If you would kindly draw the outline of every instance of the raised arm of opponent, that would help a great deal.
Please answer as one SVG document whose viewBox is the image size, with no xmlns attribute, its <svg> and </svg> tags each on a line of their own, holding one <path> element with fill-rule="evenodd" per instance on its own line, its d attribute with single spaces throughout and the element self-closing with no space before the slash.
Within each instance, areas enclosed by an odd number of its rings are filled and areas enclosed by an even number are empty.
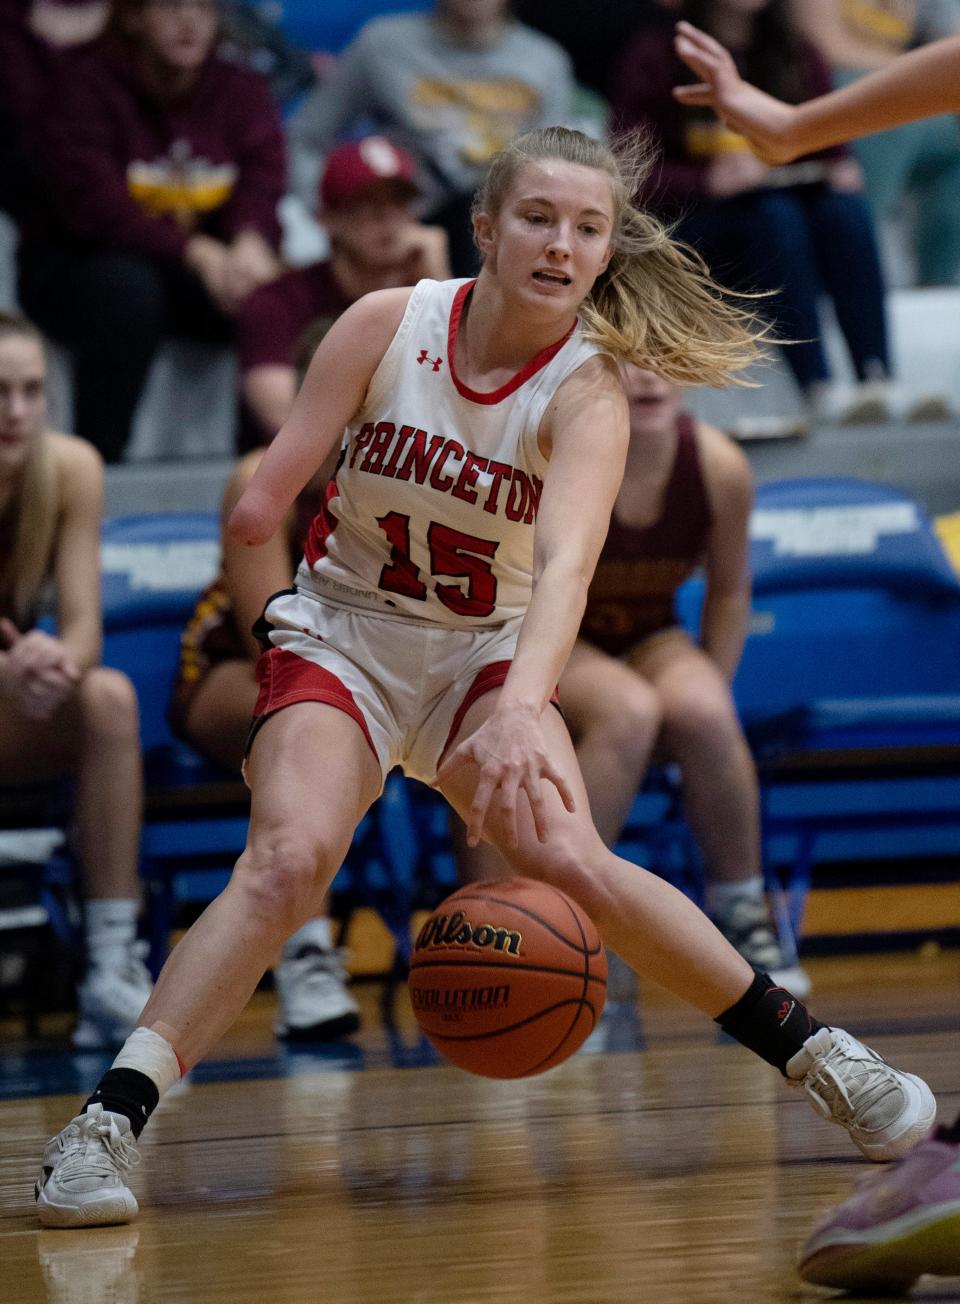
<svg viewBox="0 0 960 1304">
<path fill-rule="evenodd" d="M 782 163 L 841 142 L 927 116 L 960 111 L 960 36 L 950 37 L 903 54 L 887 66 L 865 76 L 843 88 L 793 107 L 763 92 L 741 78 L 728 51 L 713 38 L 686 22 L 676 26 L 675 47 L 678 54 L 701 79 L 699 83 L 674 87 L 674 96 L 685 105 L 710 105 L 727 126 L 746 137 L 757 154 L 768 163 Z"/>
</svg>

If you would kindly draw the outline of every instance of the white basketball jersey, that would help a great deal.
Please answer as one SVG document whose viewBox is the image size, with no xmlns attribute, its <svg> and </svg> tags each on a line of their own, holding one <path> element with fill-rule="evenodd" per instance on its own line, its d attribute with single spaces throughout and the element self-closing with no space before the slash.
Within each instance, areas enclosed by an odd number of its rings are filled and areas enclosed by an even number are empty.
<svg viewBox="0 0 960 1304">
<path fill-rule="evenodd" d="M 544 412 L 560 384 L 599 349 L 583 339 L 576 325 L 496 391 L 481 394 L 470 389 L 456 375 L 454 356 L 462 313 L 473 281 L 423 281 L 413 290 L 401 324 L 374 375 L 363 406 L 345 432 L 340 464 L 309 532 L 296 583 L 302 589 L 341 604 L 410 615 L 419 620 L 460 627 L 498 623 L 525 612 L 531 594 L 534 526 L 547 463 L 538 449 L 537 434 Z"/>
</svg>

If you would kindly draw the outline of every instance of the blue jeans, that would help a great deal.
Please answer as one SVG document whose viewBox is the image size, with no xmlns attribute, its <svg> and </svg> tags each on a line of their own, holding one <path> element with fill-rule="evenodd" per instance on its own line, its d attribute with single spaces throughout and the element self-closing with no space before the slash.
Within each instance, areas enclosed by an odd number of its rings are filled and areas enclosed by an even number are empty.
<svg viewBox="0 0 960 1304">
<path fill-rule="evenodd" d="M 757 308 L 771 322 L 780 338 L 797 342 L 785 346 L 785 357 L 801 387 L 829 379 L 829 368 L 822 342 L 817 300 L 822 292 L 829 294 L 856 373 L 861 379 L 890 369 L 884 305 L 884 287 L 877 246 L 868 207 L 862 196 L 835 191 L 822 183 L 779 190 L 762 190 L 722 200 L 706 200 L 681 218 L 674 234 L 698 249 L 719 281 L 735 289 L 773 292 Z"/>
</svg>

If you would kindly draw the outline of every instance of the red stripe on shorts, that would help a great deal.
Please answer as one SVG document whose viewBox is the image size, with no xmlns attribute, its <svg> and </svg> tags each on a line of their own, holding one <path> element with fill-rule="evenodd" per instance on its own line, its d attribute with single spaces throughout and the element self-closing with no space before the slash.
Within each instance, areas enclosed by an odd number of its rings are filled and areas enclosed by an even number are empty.
<svg viewBox="0 0 960 1304">
<path fill-rule="evenodd" d="M 333 673 L 309 660 L 285 649 L 271 648 L 260 656 L 256 666 L 259 691 L 254 711 L 254 720 L 261 720 L 281 709 L 300 702 L 313 701 L 329 705 L 345 713 L 358 724 L 379 766 L 380 759 L 372 740 L 366 720 L 352 693 Z"/>
<path fill-rule="evenodd" d="M 489 664 L 481 669 L 473 680 L 455 714 L 446 740 L 437 763 L 438 769 L 454 740 L 470 707 L 481 697 L 487 693 L 502 686 L 512 665 L 512 660 L 500 660 Z M 551 703 L 559 704 L 558 691 L 555 689 L 550 699 Z"/>
</svg>

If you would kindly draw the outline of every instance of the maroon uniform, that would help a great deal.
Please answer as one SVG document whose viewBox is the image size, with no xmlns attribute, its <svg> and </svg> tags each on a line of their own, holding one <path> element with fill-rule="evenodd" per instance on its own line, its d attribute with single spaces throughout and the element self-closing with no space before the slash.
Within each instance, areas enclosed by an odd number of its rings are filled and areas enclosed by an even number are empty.
<svg viewBox="0 0 960 1304">
<path fill-rule="evenodd" d="M 676 625 L 675 592 L 702 561 L 712 523 L 712 515 L 703 478 L 694 424 L 690 415 L 681 412 L 677 421 L 677 452 L 657 522 L 637 529 L 617 522 L 615 507 L 608 534 L 590 588 L 579 637 L 616 657 L 648 637 Z"/>
</svg>

